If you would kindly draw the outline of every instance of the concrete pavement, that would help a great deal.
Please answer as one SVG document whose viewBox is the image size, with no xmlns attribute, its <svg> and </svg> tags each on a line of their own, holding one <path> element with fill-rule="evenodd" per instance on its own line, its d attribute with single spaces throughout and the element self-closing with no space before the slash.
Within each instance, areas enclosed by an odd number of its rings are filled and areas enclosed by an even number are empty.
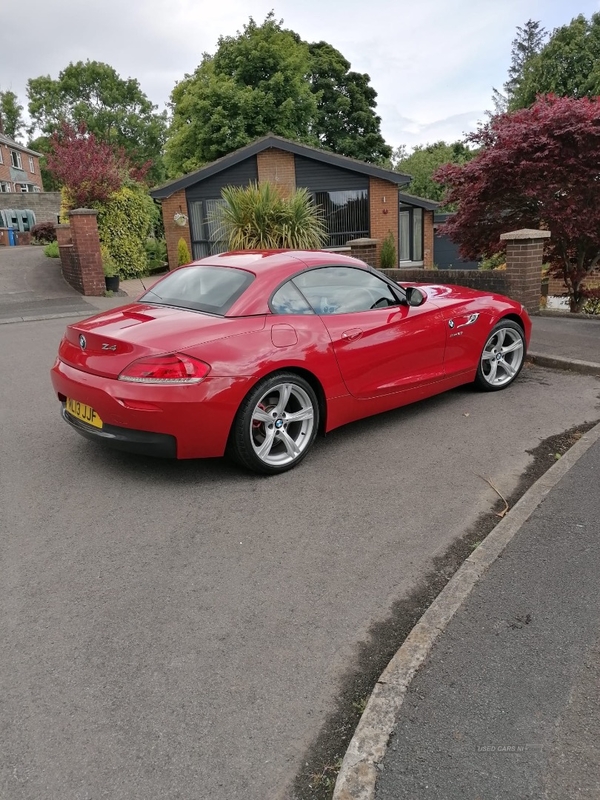
<svg viewBox="0 0 600 800">
<path fill-rule="evenodd" d="M 380 678 L 347 751 L 336 784 L 333 800 L 492 800 L 503 798 L 562 800 L 575 797 L 590 800 L 600 797 L 600 619 L 600 426 L 596 425 L 526 493 L 455 575 L 409 635 Z M 534 317 L 530 356 L 534 363 L 600 376 L 600 320 L 553 315 Z"/>
</svg>

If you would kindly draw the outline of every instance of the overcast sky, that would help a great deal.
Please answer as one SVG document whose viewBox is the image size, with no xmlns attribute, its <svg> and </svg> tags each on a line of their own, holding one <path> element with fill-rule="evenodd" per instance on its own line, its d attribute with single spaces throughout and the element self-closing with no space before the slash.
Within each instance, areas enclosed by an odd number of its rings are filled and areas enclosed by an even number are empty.
<svg viewBox="0 0 600 800">
<path fill-rule="evenodd" d="M 26 80 L 44 74 L 55 78 L 69 62 L 90 59 L 111 64 L 122 77 L 135 77 L 148 97 L 163 110 L 175 83 L 199 64 L 203 52 L 214 52 L 219 35 L 235 35 L 251 15 L 260 23 L 271 9 L 306 41 L 328 41 L 350 61 L 354 70 L 368 73 L 377 94 L 384 138 L 393 146 L 423 144 L 440 140 L 453 141 L 475 128 L 491 105 L 492 86 L 502 89 L 510 62 L 510 48 L 517 29 L 529 19 L 539 20 L 548 31 L 569 22 L 575 15 L 584 14 L 587 18 L 600 9 L 600 0 L 93 0 L 30 0 L 19 28 L 4 26 L 0 67 L 0 90 L 12 89 L 26 108 Z"/>
</svg>

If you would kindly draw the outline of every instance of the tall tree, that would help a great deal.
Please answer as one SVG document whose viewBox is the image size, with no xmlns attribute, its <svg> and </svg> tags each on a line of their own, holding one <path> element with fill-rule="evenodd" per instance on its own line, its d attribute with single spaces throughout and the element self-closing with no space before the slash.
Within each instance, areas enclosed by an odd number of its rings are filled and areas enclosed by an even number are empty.
<svg viewBox="0 0 600 800">
<path fill-rule="evenodd" d="M 18 97 L 14 92 L 8 90 L 0 92 L 0 115 L 4 132 L 7 136 L 14 140 L 18 138 L 21 132 L 25 127 L 25 123 L 22 114 L 23 110 L 23 106 L 19 104 Z"/>
<path fill-rule="evenodd" d="M 100 141 L 113 146 L 122 147 L 131 161 L 140 166 L 149 160 L 153 163 L 151 175 L 154 180 L 162 178 L 162 150 L 166 132 L 166 112 L 158 113 L 156 108 L 142 91 L 136 79 L 122 79 L 112 67 L 104 63 L 89 61 L 72 63 L 60 73 L 56 81 L 47 75 L 28 80 L 29 113 L 32 120 L 31 136 L 36 130 L 47 137 L 59 130 L 62 122 L 77 127 L 82 123 Z"/>
<path fill-rule="evenodd" d="M 404 152 L 403 157 L 396 161 L 394 168 L 398 171 L 412 176 L 411 184 L 402 191 L 421 197 L 440 202 L 444 199 L 444 187 L 432 177 L 442 165 L 449 163 L 463 164 L 472 159 L 474 155 L 474 151 L 470 149 L 462 142 L 447 143 L 441 140 L 435 143 L 416 146 L 411 154 Z"/>
<path fill-rule="evenodd" d="M 321 146 L 340 154 L 371 162 L 382 163 L 392 156 L 392 148 L 384 142 L 380 129 L 381 119 L 375 112 L 377 94 L 370 84 L 370 75 L 351 71 L 351 65 L 336 48 L 325 42 L 309 44 L 311 59 L 310 75 L 312 90 L 317 98 L 317 110 L 313 125 Z"/>
<path fill-rule="evenodd" d="M 564 279 L 572 310 L 579 310 L 589 292 L 584 287 L 585 278 L 600 262 L 600 182 L 597 177 L 600 160 L 600 98 L 559 98 L 550 95 L 540 97 L 532 107 L 498 116 L 466 138 L 482 148 L 472 160 L 462 165 L 449 164 L 439 169 L 435 178 L 448 187 L 446 201 L 458 204 L 458 211 L 445 225 L 445 231 L 460 245 L 461 253 L 467 259 L 479 258 L 482 253 L 493 254 L 501 250 L 500 233 L 526 228 L 550 230 L 551 234 L 545 254 L 553 273 Z"/>
<path fill-rule="evenodd" d="M 495 114 L 504 113 L 512 103 L 515 95 L 520 89 L 526 65 L 541 50 L 547 35 L 545 29 L 541 26 L 541 22 L 529 19 L 523 27 L 517 26 L 517 34 L 512 41 L 511 54 L 511 62 L 508 72 L 508 80 L 503 84 L 504 94 L 493 87 L 493 100 Z"/>
<path fill-rule="evenodd" d="M 205 54 L 196 71 L 177 84 L 171 95 L 172 123 L 166 147 L 166 162 L 171 175 L 185 173 L 247 144 L 254 139 L 270 132 L 308 144 L 325 146 L 335 152 L 371 161 L 381 161 L 392 154 L 379 133 L 380 120 L 374 112 L 376 94 L 370 86 L 368 76 L 350 71 L 350 65 L 337 50 L 323 42 L 309 46 L 296 32 L 284 28 L 271 12 L 260 26 L 252 18 L 235 37 L 220 37 L 215 55 Z"/>
<path fill-rule="evenodd" d="M 310 123 L 316 111 L 316 101 L 305 78 L 309 68 L 309 49 L 294 32 L 284 29 L 271 12 L 261 26 L 252 19 L 236 37 L 219 37 L 216 55 L 204 54 L 202 62 L 193 74 L 176 85 L 171 98 L 173 118 L 165 156 L 169 172 L 173 175 L 187 172 L 247 144 L 254 139 L 270 132 L 286 137 L 316 143 L 310 132 Z"/>
<path fill-rule="evenodd" d="M 549 93 L 577 98 L 586 96 L 593 97 L 600 95 L 600 13 L 594 13 L 589 21 L 582 15 L 575 18 L 569 24 L 554 30 L 547 44 L 533 57 L 525 63 L 522 79 L 515 89 L 510 107 L 514 109 L 530 106 L 534 103 L 537 95 Z"/>
</svg>

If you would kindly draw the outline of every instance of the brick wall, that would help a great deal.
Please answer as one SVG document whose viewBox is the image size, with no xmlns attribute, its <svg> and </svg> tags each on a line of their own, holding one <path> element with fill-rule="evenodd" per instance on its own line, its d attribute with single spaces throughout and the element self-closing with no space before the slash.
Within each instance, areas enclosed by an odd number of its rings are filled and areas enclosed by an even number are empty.
<svg viewBox="0 0 600 800">
<path fill-rule="evenodd" d="M 296 189 L 295 161 L 294 154 L 274 148 L 270 148 L 257 154 L 257 163 L 258 179 L 259 183 L 263 183 L 268 182 L 277 187 L 283 197 L 288 197 L 292 195 Z"/>
<path fill-rule="evenodd" d="M 187 245 L 193 260 L 190 226 L 189 219 L 185 226 L 180 226 L 174 222 L 174 217 L 175 213 L 181 213 L 188 214 L 187 204 L 185 191 L 183 188 L 169 197 L 162 200 L 162 210 L 165 233 L 169 270 L 178 268 L 178 242 L 182 237 Z"/>
<path fill-rule="evenodd" d="M 57 215 L 60 211 L 61 200 L 61 196 L 59 192 L 41 192 L 39 193 L 0 193 L 0 209 L 30 209 L 35 213 L 36 219 L 36 223 L 49 221 L 55 223 L 57 220 Z"/>
<path fill-rule="evenodd" d="M 482 291 L 508 295 L 510 290 L 505 270 L 427 270 L 416 268 L 394 270 L 385 270 L 385 275 L 395 281 L 408 284 L 413 283 L 429 283 L 459 285 Z"/>
<path fill-rule="evenodd" d="M 522 230 L 504 234 L 500 237 L 506 244 L 507 261 L 505 270 L 445 270 L 431 271 L 423 269 L 408 269 L 386 270 L 385 274 L 393 280 L 408 283 L 430 282 L 435 283 L 466 286 L 477 290 L 502 294 L 522 303 L 531 315 L 539 312 L 541 288 L 541 269 L 545 239 L 551 235 L 546 231 Z"/>
<path fill-rule="evenodd" d="M 377 240 L 375 262 L 372 266 L 379 266 L 379 261 L 382 242 L 391 231 L 393 236 L 397 255 L 398 253 L 398 186 L 390 182 L 377 178 L 369 177 L 369 200 L 370 236 L 373 240 Z"/>
<path fill-rule="evenodd" d="M 71 286 L 84 295 L 91 296 L 102 296 L 105 290 L 105 285 L 97 223 L 97 211 L 92 209 L 77 209 L 69 213 L 70 224 L 57 226 L 57 235 L 62 271 L 64 278 Z"/>
</svg>

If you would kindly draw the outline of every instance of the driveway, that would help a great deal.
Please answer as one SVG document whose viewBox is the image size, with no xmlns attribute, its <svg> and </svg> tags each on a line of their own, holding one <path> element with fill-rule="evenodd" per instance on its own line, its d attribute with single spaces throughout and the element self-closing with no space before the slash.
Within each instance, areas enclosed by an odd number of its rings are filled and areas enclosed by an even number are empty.
<svg viewBox="0 0 600 800">
<path fill-rule="evenodd" d="M 9 320 L 40 315 L 46 316 L 73 313 L 89 314 L 93 311 L 80 294 L 63 279 L 60 269 L 60 260 L 45 257 L 42 247 L 26 246 L 7 247 L 3 245 L 0 249 L 0 321 Z"/>
<path fill-rule="evenodd" d="M 0 676 L 4 723 L 0 730 L 0 796 L 16 800 L 176 800 L 261 800 L 290 796 L 289 786 L 338 700 L 344 679 L 368 648 L 372 626 L 386 620 L 395 601 L 408 596 L 443 551 L 498 500 L 485 478 L 507 497 L 532 459 L 528 453 L 547 437 L 600 417 L 598 379 L 528 366 L 517 383 L 504 393 L 478 394 L 466 388 L 338 430 L 320 442 L 300 468 L 272 479 L 246 474 L 224 461 L 167 462 L 105 451 L 80 438 L 63 423 L 47 375 L 66 321 L 51 320 L 2 325 L 0 373 L 11 378 L 0 382 L 0 424 L 3 430 L 0 479 L 0 547 L 4 585 L 0 601 Z"/>
</svg>

